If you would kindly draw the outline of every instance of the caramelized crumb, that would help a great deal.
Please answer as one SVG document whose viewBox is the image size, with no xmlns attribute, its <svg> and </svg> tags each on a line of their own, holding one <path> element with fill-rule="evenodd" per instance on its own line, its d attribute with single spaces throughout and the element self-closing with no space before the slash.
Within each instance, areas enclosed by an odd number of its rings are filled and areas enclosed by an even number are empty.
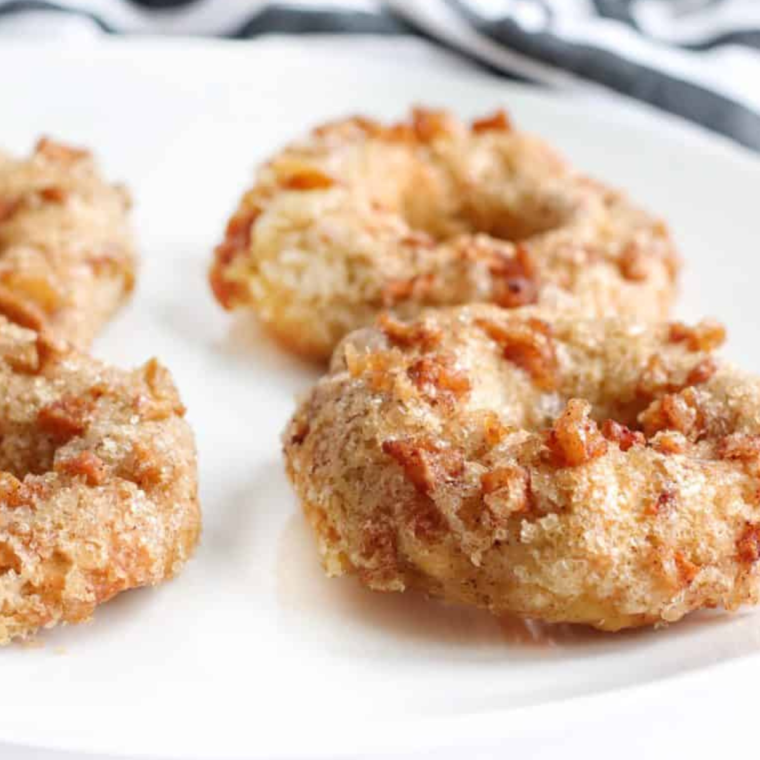
<svg viewBox="0 0 760 760">
<path fill-rule="evenodd" d="M 591 407 L 589 403 L 580 399 L 570 399 L 563 413 L 555 420 L 554 426 L 547 432 L 545 441 L 552 463 L 558 467 L 575 467 L 586 463 L 605 454 L 608 447 L 607 442 L 599 430 L 595 421 L 589 417 Z"/>
<path fill-rule="evenodd" d="M 397 143 L 410 143 L 415 141 L 417 137 L 411 124 L 401 122 L 391 125 L 384 129 L 378 136 L 385 141 Z"/>
<path fill-rule="evenodd" d="M 711 351 L 722 345 L 726 338 L 725 328 L 718 322 L 711 320 L 705 320 L 693 327 L 680 322 L 671 323 L 669 333 L 669 340 L 674 343 L 685 343 L 689 351 Z"/>
<path fill-rule="evenodd" d="M 22 348 L 18 347 L 9 347 L 9 351 L 2 351 L 2 360 L 6 362 L 16 373 L 33 375 L 38 372 L 39 365 L 37 353 L 32 346 L 26 346 Z"/>
<path fill-rule="evenodd" d="M 445 111 L 428 109 L 416 107 L 412 111 L 412 127 L 416 139 L 423 143 L 430 142 L 441 136 L 446 136 L 449 132 L 449 126 L 447 117 Z"/>
<path fill-rule="evenodd" d="M 7 541 L 0 541 L 0 574 L 4 574 L 5 572 L 12 571 L 18 574 L 21 572 L 22 564 L 21 558 L 18 555 Z"/>
<path fill-rule="evenodd" d="M 712 357 L 706 357 L 693 367 L 687 376 L 686 380 L 686 384 L 691 386 L 703 384 L 709 380 L 714 375 L 717 370 L 717 365 L 715 361 Z"/>
<path fill-rule="evenodd" d="M 604 420 L 601 430 L 603 435 L 608 441 L 616 443 L 623 452 L 627 451 L 632 447 L 636 445 L 644 445 L 646 442 L 645 436 L 639 431 L 634 431 L 626 426 L 611 419 Z"/>
<path fill-rule="evenodd" d="M 179 399 L 172 381 L 169 371 L 153 357 L 144 366 L 142 370 L 147 385 L 150 391 L 150 397 L 140 393 L 135 400 L 135 406 L 139 414 L 146 420 L 160 420 L 165 419 L 173 414 L 184 416 L 186 409 Z"/>
<path fill-rule="evenodd" d="M 307 167 L 301 169 L 297 172 L 289 175 L 282 180 L 282 184 L 286 189 L 302 191 L 309 191 L 329 188 L 336 184 L 335 179 L 321 170 L 315 167 Z"/>
<path fill-rule="evenodd" d="M 406 477 L 421 494 L 430 495 L 438 484 L 451 481 L 461 476 L 464 470 L 464 456 L 460 450 L 453 448 L 444 448 L 427 439 L 396 439 L 383 442 L 382 451 L 393 458 L 402 468 Z"/>
<path fill-rule="evenodd" d="M 528 251 L 524 246 L 517 245 L 514 257 L 497 256 L 488 268 L 493 278 L 493 299 L 496 304 L 504 308 L 515 308 L 535 303 L 538 299 L 539 289 L 535 274 L 535 269 L 530 259 Z"/>
<path fill-rule="evenodd" d="M 35 147 L 35 153 L 44 157 L 49 160 L 66 164 L 74 163 L 89 157 L 90 155 L 89 151 L 54 141 L 46 137 L 42 137 L 37 143 Z"/>
<path fill-rule="evenodd" d="M 59 443 L 64 443 L 72 438 L 85 432 L 89 423 L 89 418 L 92 411 L 92 403 L 88 400 L 77 396 L 65 395 L 59 399 L 41 408 L 38 413 L 37 420 L 39 427 Z"/>
<path fill-rule="evenodd" d="M 64 342 L 44 333 L 39 333 L 36 338 L 37 366 L 36 368 L 37 372 L 42 372 L 52 364 L 56 362 L 67 353 L 67 347 Z"/>
<path fill-rule="evenodd" d="M 754 564 L 760 557 L 760 524 L 747 522 L 741 535 L 737 541 L 736 545 L 737 551 L 737 557 L 739 561 L 748 564 Z"/>
<path fill-rule="evenodd" d="M 90 451 L 82 451 L 74 457 L 56 462 L 55 467 L 56 471 L 76 477 L 83 477 L 88 485 L 93 486 L 101 485 L 105 481 L 107 474 L 107 469 L 105 463 L 95 454 Z"/>
<path fill-rule="evenodd" d="M 670 430 L 664 430 L 656 434 L 650 442 L 652 448 L 662 454 L 671 455 L 681 454 L 687 451 L 688 447 L 688 441 L 682 433 Z"/>
<path fill-rule="evenodd" d="M 506 465 L 497 467 L 484 473 L 481 477 L 481 490 L 484 495 L 490 494 L 505 487 L 509 487 L 510 483 L 514 480 L 518 470 L 525 471 L 515 465 Z"/>
<path fill-rule="evenodd" d="M 149 490 L 160 485 L 164 479 L 164 472 L 156 453 L 139 442 L 135 442 L 132 446 L 130 458 L 127 463 L 129 471 L 121 474 L 144 490 Z"/>
<path fill-rule="evenodd" d="M 517 464 L 509 464 L 499 466 L 481 475 L 481 491 L 484 503 L 498 524 L 504 524 L 512 514 L 527 512 L 530 507 L 530 478 L 528 472 Z"/>
<path fill-rule="evenodd" d="M 638 282 L 644 281 L 648 278 L 650 270 L 649 257 L 639 246 L 634 243 L 626 247 L 622 253 L 618 263 L 620 271 L 623 277 L 629 281 Z"/>
<path fill-rule="evenodd" d="M 398 351 L 394 349 L 387 351 L 360 351 L 349 341 L 344 347 L 344 359 L 347 370 L 354 380 L 366 375 L 378 374 L 378 390 L 382 388 L 388 389 L 393 385 L 388 376 L 388 372 L 396 363 L 398 359 Z M 376 383 L 370 382 L 371 387 L 375 387 Z"/>
<path fill-rule="evenodd" d="M 471 128 L 473 132 L 477 134 L 490 131 L 503 131 L 508 132 L 512 130 L 512 125 L 509 117 L 505 110 L 500 109 L 490 115 L 475 119 L 472 123 Z"/>
<path fill-rule="evenodd" d="M 19 480 L 11 474 L 6 472 L 0 472 L 0 503 L 4 507 L 13 509 L 20 507 L 34 507 L 34 497 L 40 495 L 39 489 L 34 487 Z"/>
<path fill-rule="evenodd" d="M 704 423 L 697 396 L 692 388 L 688 388 L 677 394 L 668 394 L 655 401 L 638 417 L 645 434 L 649 439 L 662 430 L 674 430 L 693 440 L 697 438 L 702 431 Z"/>
<path fill-rule="evenodd" d="M 21 374 L 33 375 L 42 373 L 59 357 L 66 353 L 66 345 L 58 340 L 43 332 L 37 334 L 34 342 L 0 341 L 0 356 L 15 371 Z"/>
<path fill-rule="evenodd" d="M 453 405 L 469 392 L 471 385 L 467 374 L 461 369 L 457 368 L 454 358 L 449 355 L 436 354 L 432 356 L 424 356 L 416 360 L 408 369 L 408 376 L 424 396 L 433 404 L 439 401 L 449 406 Z"/>
<path fill-rule="evenodd" d="M 501 346 L 504 358 L 526 371 L 540 389 L 548 391 L 556 388 L 558 380 L 558 364 L 554 346 L 551 336 L 551 327 L 546 323 L 533 317 L 523 321 L 513 321 L 498 323 L 488 320 L 477 320 L 476 323 L 495 341 Z"/>
<path fill-rule="evenodd" d="M 426 298 L 435 282 L 435 276 L 432 274 L 424 274 L 405 279 L 392 279 L 386 282 L 382 289 L 381 294 L 382 303 L 385 308 L 390 308 L 403 301 L 412 300 L 416 300 L 420 301 Z"/>
<path fill-rule="evenodd" d="M 760 436 L 735 433 L 726 436 L 719 441 L 717 450 L 718 456 L 722 459 L 727 459 L 747 461 L 757 460 L 760 456 Z"/>
<path fill-rule="evenodd" d="M 0 313 L 16 324 L 39 332 L 45 324 L 46 318 L 42 309 L 35 303 L 22 297 L 8 287 L 0 284 Z"/>
<path fill-rule="evenodd" d="M 443 336 L 440 329 L 429 326 L 422 322 L 408 324 L 396 319 L 389 314 L 383 313 L 377 319 L 378 326 L 392 343 L 404 347 L 420 346 L 423 350 L 428 350 L 439 344 Z"/>
<path fill-rule="evenodd" d="M 67 190 L 58 186 L 48 186 L 42 188 L 37 191 L 39 196 L 44 200 L 53 203 L 64 203 L 68 196 Z"/>
</svg>

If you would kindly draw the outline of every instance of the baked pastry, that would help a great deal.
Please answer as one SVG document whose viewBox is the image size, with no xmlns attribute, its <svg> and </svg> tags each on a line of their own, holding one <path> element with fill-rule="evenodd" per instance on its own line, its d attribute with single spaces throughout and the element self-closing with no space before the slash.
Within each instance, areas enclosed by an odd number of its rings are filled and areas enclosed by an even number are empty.
<svg viewBox="0 0 760 760">
<path fill-rule="evenodd" d="M 30 158 L 18 159 L 0 153 L 0 313 L 15 323 L 87 347 L 103 324 L 122 303 L 133 287 L 136 259 L 128 215 L 130 200 L 123 186 L 109 184 L 102 179 L 90 153 L 43 138 L 38 142 Z"/>
<path fill-rule="evenodd" d="M 605 630 L 672 622 L 695 609 L 757 602 L 760 549 L 760 379 L 742 372 L 714 354 L 725 333 L 712 321 L 691 327 L 678 323 L 648 325 L 622 318 L 591 320 L 549 315 L 532 308 L 508 311 L 484 304 L 427 312 L 408 323 L 384 315 L 377 326 L 351 333 L 336 350 L 330 371 L 303 400 L 283 436 L 287 470 L 316 536 L 328 575 L 354 574 L 371 589 L 393 591 L 415 588 L 450 601 L 552 622 L 584 623 Z"/>
<path fill-rule="evenodd" d="M 67 345 L 0 319 L 0 384 L 3 390 L 0 417 L 0 644 L 62 622 L 75 623 L 88 619 L 97 606 L 124 590 L 161 582 L 175 575 L 191 554 L 198 540 L 200 525 L 195 450 L 192 432 L 183 417 L 184 409 L 167 370 L 154 360 L 131 372 L 110 368 Z"/>
<path fill-rule="evenodd" d="M 381 311 L 391 309 L 402 317 L 414 316 L 425 307 L 487 302 L 510 308 L 531 304 L 590 317 L 616 313 L 651 321 L 665 318 L 673 297 L 678 261 L 664 223 L 631 203 L 624 195 L 575 171 L 541 140 L 514 128 L 503 111 L 466 125 L 445 112 L 416 109 L 409 121 L 388 126 L 363 118 L 350 118 L 316 128 L 309 137 L 284 149 L 260 169 L 254 187 L 244 195 L 215 254 L 209 281 L 218 300 L 226 309 L 251 308 L 267 328 L 291 350 L 315 359 L 327 360 L 338 341 L 349 331 L 370 324 Z"/>
</svg>

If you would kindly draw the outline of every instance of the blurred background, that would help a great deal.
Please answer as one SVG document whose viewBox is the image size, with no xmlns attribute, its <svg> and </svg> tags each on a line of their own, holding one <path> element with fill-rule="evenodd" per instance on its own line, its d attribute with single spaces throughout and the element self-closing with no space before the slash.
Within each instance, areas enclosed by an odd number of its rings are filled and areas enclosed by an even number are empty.
<svg viewBox="0 0 760 760">
<path fill-rule="evenodd" d="M 315 2 L 262 2 L 258 0 L 79 0 L 52 2 L 41 0 L 0 0 L 0 39 L 49 38 L 78 43 L 84 39 L 116 35 L 191 35 L 245 40 L 267 35 L 336 35 L 336 42 L 348 35 L 416 36 L 422 45 L 446 48 L 458 57 L 462 66 L 481 66 L 500 75 L 542 87 L 618 93 L 698 124 L 754 150 L 760 150 L 760 2 L 756 0 L 418 0 Z"/>
</svg>

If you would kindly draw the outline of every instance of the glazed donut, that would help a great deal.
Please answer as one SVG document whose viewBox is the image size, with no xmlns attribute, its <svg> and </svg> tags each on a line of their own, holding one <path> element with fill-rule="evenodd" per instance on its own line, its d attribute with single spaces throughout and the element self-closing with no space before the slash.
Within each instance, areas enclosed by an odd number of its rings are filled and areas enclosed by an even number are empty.
<svg viewBox="0 0 760 760">
<path fill-rule="evenodd" d="M 508 308 L 530 304 L 594 316 L 626 314 L 650 321 L 665 318 L 673 296 L 678 262 L 664 224 L 630 203 L 623 195 L 575 172 L 542 141 L 513 128 L 503 111 L 467 126 L 446 113 L 417 109 L 409 121 L 387 127 L 361 117 L 319 127 L 304 141 L 291 145 L 261 168 L 254 187 L 244 195 L 230 222 L 209 274 L 213 291 L 224 308 L 251 307 L 270 330 L 290 349 L 313 358 L 327 359 L 340 338 L 353 329 L 371 324 L 378 312 L 391 308 L 401 317 L 415 316 L 423 307 L 492 302 Z"/>
<path fill-rule="evenodd" d="M 74 349 L 0 318 L 0 382 L 4 390 L 0 411 L 0 644 L 62 622 L 75 623 L 88 619 L 96 606 L 127 589 L 156 584 L 178 573 L 198 541 L 200 525 L 194 441 L 183 408 L 167 370 L 153 360 L 131 373 L 109 368 Z"/>
<path fill-rule="evenodd" d="M 757 602 L 760 579 L 760 379 L 745 374 L 712 354 L 725 335 L 717 323 L 644 325 L 627 319 L 582 320 L 547 316 L 531 308 L 509 311 L 486 304 L 430 312 L 406 323 L 385 315 L 378 326 L 351 333 L 336 350 L 330 371 L 301 404 L 283 436 L 287 470 L 315 533 L 327 574 L 354 574 L 371 589 L 396 592 L 413 587 L 445 600 L 552 622 L 582 623 L 607 630 L 675 621 L 695 609 Z"/>
<path fill-rule="evenodd" d="M 120 305 L 134 286 L 135 252 L 128 220 L 129 199 L 123 187 L 109 185 L 100 176 L 88 151 L 56 143 L 42 138 L 28 159 L 16 159 L 0 153 L 0 313 L 19 325 L 69 340 L 82 347 L 88 346 L 102 325 Z"/>
</svg>

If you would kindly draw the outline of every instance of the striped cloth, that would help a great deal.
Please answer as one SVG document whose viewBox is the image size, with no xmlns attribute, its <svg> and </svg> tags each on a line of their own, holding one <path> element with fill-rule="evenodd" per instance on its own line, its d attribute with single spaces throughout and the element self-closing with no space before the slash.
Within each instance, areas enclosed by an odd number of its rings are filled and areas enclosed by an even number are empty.
<svg viewBox="0 0 760 760">
<path fill-rule="evenodd" d="M 0 0 L 0 36 L 41 35 L 67 36 L 96 33 L 184 34 L 246 38 L 268 33 L 343 33 L 392 35 L 415 34 L 458 53 L 502 75 L 546 86 L 579 90 L 610 89 L 691 120 L 760 151 L 760 0 L 416 0 L 317 2 L 263 2 L 255 0 L 78 0 L 51 2 L 44 0 Z"/>
</svg>

